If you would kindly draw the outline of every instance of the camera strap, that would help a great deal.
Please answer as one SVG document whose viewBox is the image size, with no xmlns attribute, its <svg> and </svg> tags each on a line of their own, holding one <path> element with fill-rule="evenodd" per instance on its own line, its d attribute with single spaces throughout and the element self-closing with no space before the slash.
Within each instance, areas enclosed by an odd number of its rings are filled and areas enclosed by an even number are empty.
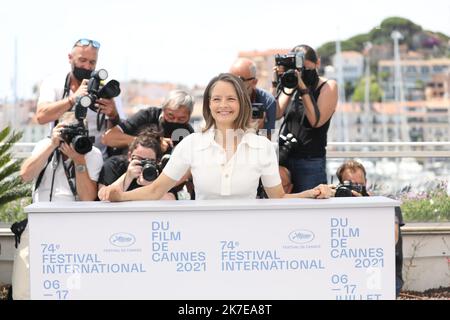
<svg viewBox="0 0 450 320">
<path fill-rule="evenodd" d="M 63 100 L 66 97 L 68 97 L 70 92 L 70 72 L 69 72 L 66 77 L 64 86 L 64 90 L 62 98 Z"/>
<path fill-rule="evenodd" d="M 50 190 L 49 201 L 52 201 L 54 185 L 56 170 L 60 161 L 60 157 L 63 158 L 60 152 L 57 148 L 50 156 L 45 166 L 41 171 L 36 181 L 34 190 L 37 190 L 42 180 L 44 174 L 48 166 L 52 161 L 52 177 Z M 77 195 L 74 179 L 75 177 L 74 165 L 72 161 L 68 167 L 67 167 L 61 158 L 62 163 L 68 183 L 73 195 L 76 197 Z"/>
<path fill-rule="evenodd" d="M 53 155 L 52 166 L 52 171 L 53 169 L 52 176 L 51 185 L 49 199 L 50 203 L 52 200 L 53 192 L 55 176 L 57 167 L 59 162 L 59 151 L 56 149 L 55 149 L 52 155 Z"/>
<path fill-rule="evenodd" d="M 36 191 L 39 186 L 41 182 L 46 169 L 51 161 L 54 155 L 54 153 L 52 153 L 49 157 L 46 164 L 39 174 L 36 181 L 34 190 Z"/>
<path fill-rule="evenodd" d="M 77 197 L 76 184 L 76 180 L 75 169 L 73 161 L 71 160 L 69 165 L 67 167 L 62 159 L 62 163 L 67 180 L 70 188 L 75 198 Z"/>
<path fill-rule="evenodd" d="M 39 174 L 36 181 L 34 191 L 36 191 L 40 185 L 44 174 L 46 170 L 46 169 L 52 160 L 53 159 L 52 167 L 53 171 L 52 178 L 50 193 L 50 198 L 49 200 L 51 203 L 53 190 L 54 180 L 55 174 L 58 160 L 57 158 L 56 149 L 49 157 L 46 164 Z"/>
<path fill-rule="evenodd" d="M 64 98 L 69 96 L 70 92 L 70 71 L 66 76 L 64 87 L 63 95 L 62 95 L 61 99 L 65 99 Z M 55 127 L 58 123 L 59 122 L 57 118 L 54 122 L 54 125 Z"/>
<path fill-rule="evenodd" d="M 105 130 L 107 129 L 106 126 L 105 121 L 106 123 L 106 115 L 100 112 L 100 108 L 97 108 L 97 130 L 100 132 L 103 126 L 105 125 Z"/>
</svg>

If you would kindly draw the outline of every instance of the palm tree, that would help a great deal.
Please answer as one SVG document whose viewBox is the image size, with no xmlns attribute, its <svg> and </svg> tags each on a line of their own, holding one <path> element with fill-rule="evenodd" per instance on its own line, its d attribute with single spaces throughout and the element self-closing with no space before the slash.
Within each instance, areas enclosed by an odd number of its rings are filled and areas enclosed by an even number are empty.
<svg viewBox="0 0 450 320">
<path fill-rule="evenodd" d="M 8 203 L 21 198 L 27 197 L 31 195 L 31 185 L 23 183 L 18 173 L 20 169 L 23 160 L 14 159 L 10 152 L 10 150 L 15 143 L 20 140 L 22 136 L 22 132 L 11 132 L 11 128 L 8 126 L 1 131 L 0 132 L 0 207 Z"/>
</svg>

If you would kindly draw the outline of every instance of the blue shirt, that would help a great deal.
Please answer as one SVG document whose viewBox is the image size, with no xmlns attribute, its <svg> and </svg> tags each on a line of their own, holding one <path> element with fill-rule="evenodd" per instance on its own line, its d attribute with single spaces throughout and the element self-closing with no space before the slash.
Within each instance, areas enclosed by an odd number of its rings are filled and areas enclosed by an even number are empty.
<svg viewBox="0 0 450 320">
<path fill-rule="evenodd" d="M 264 129 L 269 130 L 271 130 L 275 128 L 276 115 L 276 101 L 272 94 L 262 89 L 258 88 L 256 88 L 256 97 L 254 102 L 258 103 L 262 103 L 265 108 L 266 116 L 264 125 Z"/>
</svg>

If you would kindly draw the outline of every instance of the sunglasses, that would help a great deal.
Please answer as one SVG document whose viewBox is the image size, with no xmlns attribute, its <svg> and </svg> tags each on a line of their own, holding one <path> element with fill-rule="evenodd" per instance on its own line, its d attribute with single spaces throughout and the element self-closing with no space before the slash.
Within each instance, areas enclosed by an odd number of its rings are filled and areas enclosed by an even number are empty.
<svg viewBox="0 0 450 320">
<path fill-rule="evenodd" d="M 79 40 L 74 44 L 74 48 L 76 46 L 87 46 L 92 45 L 92 47 L 99 49 L 100 47 L 100 43 L 94 40 L 86 39 L 84 38 Z"/>
<path fill-rule="evenodd" d="M 244 82 L 256 79 L 255 77 L 245 78 L 241 76 L 238 77 Z"/>
</svg>

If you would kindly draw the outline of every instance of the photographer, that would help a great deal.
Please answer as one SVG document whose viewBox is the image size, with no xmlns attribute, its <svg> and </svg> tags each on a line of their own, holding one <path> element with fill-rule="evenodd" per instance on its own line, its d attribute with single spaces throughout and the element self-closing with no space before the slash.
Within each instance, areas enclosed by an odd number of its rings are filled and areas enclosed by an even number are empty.
<svg viewBox="0 0 450 320">
<path fill-rule="evenodd" d="M 360 163 L 353 160 L 347 161 L 338 168 L 336 174 L 339 180 L 340 184 L 337 188 L 336 193 L 336 197 L 341 196 L 370 196 L 366 189 L 366 172 L 364 166 Z M 395 243 L 396 241 L 395 251 L 396 257 L 395 261 L 396 279 L 396 295 L 398 296 L 403 285 L 402 272 L 403 257 L 402 246 L 402 236 L 400 227 L 404 225 L 403 219 L 400 207 L 395 207 Z"/>
<path fill-rule="evenodd" d="M 252 125 L 251 112 L 251 103 L 242 80 L 232 74 L 226 73 L 214 77 L 206 87 L 203 97 L 203 113 L 206 123 L 201 132 L 194 133 L 183 139 L 176 147 L 163 171 L 152 184 L 130 191 L 124 192 L 117 187 L 112 187 L 98 197 L 103 201 L 158 200 L 169 190 L 174 187 L 185 174 L 191 171 L 195 187 L 196 200 L 231 199 L 256 199 L 258 185 L 260 178 L 265 191 L 270 198 L 329 198 L 332 192 L 328 185 L 320 185 L 310 190 L 295 194 L 286 194 L 281 183 L 275 150 L 271 142 L 264 137 L 256 135 Z"/>
<path fill-rule="evenodd" d="M 194 101 L 193 97 L 186 92 L 181 90 L 174 90 L 169 93 L 162 105 L 162 108 L 154 107 L 149 107 L 138 112 L 126 120 L 113 127 L 104 134 L 102 138 L 103 143 L 111 147 L 117 147 L 122 148 L 126 147 L 131 143 L 141 130 L 147 128 L 151 128 L 156 131 L 161 130 L 164 136 L 162 147 L 164 153 L 169 152 L 173 146 L 173 142 L 179 142 L 180 138 L 184 137 L 194 132 L 193 128 L 188 124 L 193 110 Z"/>
<path fill-rule="evenodd" d="M 109 185 L 118 186 L 123 192 L 135 189 L 150 184 L 155 180 L 162 170 L 163 165 L 160 162 L 162 154 L 160 143 L 160 137 L 157 133 L 150 130 L 146 130 L 139 133 L 139 136 L 134 139 L 129 148 L 128 156 L 119 155 L 108 158 L 105 162 L 99 178 L 99 194 L 101 195 L 105 192 Z M 161 199 L 166 200 L 176 200 L 176 192 L 172 193 L 169 192 Z"/>
<path fill-rule="evenodd" d="M 277 65 L 274 69 L 274 86 L 276 87 L 278 104 L 277 119 L 284 117 L 284 121 L 280 129 L 280 165 L 286 166 L 290 170 L 294 187 L 293 192 L 300 192 L 311 188 L 319 184 L 326 184 L 326 154 L 327 134 L 332 116 L 336 108 L 338 96 L 337 83 L 333 80 L 329 80 L 318 75 L 318 70 L 320 66 L 320 60 L 314 50 L 305 44 L 293 48 L 291 53 L 287 57 L 279 56 L 275 58 Z"/>
<path fill-rule="evenodd" d="M 52 129 L 56 121 L 67 111 L 71 110 L 76 103 L 78 98 L 88 94 L 88 80 L 96 67 L 100 45 L 97 41 L 86 39 L 80 39 L 74 45 L 68 56 L 71 69 L 70 73 L 55 74 L 45 79 L 41 84 L 36 114 L 38 123 L 41 124 L 51 123 Z M 105 127 L 111 127 L 119 122 L 124 116 L 119 100 L 99 98 L 95 103 L 99 113 L 106 116 L 106 125 L 99 128 L 97 121 L 98 114 L 94 111 L 88 108 L 87 117 L 87 123 L 89 131 L 95 138 L 94 145 L 101 150 L 104 158 L 107 158 L 107 147 L 100 140 L 102 135 L 106 129 Z"/>
<path fill-rule="evenodd" d="M 30 157 L 22 165 L 20 174 L 24 182 L 35 180 L 35 185 L 32 197 L 34 202 L 51 201 L 55 202 L 78 201 L 91 201 L 96 199 L 97 189 L 97 181 L 103 162 L 101 152 L 95 147 L 85 154 L 81 154 L 76 151 L 72 141 L 65 140 L 64 130 L 70 125 L 74 124 L 73 113 L 66 113 L 61 121 L 52 131 L 51 138 L 46 138 L 37 143 Z M 19 245 L 14 260 L 12 283 L 14 299 L 30 299 L 29 284 L 29 236 L 28 227 L 26 227 L 20 238 Z"/>
<path fill-rule="evenodd" d="M 262 89 L 256 87 L 258 80 L 256 77 L 256 66 L 254 62 L 247 58 L 238 58 L 233 64 L 230 69 L 230 73 L 240 78 L 244 83 L 252 104 L 253 112 L 253 119 L 258 122 L 258 129 L 264 129 L 267 137 L 270 141 L 272 132 L 275 128 L 275 125 L 277 108 L 276 101 L 272 94 Z"/>
</svg>

